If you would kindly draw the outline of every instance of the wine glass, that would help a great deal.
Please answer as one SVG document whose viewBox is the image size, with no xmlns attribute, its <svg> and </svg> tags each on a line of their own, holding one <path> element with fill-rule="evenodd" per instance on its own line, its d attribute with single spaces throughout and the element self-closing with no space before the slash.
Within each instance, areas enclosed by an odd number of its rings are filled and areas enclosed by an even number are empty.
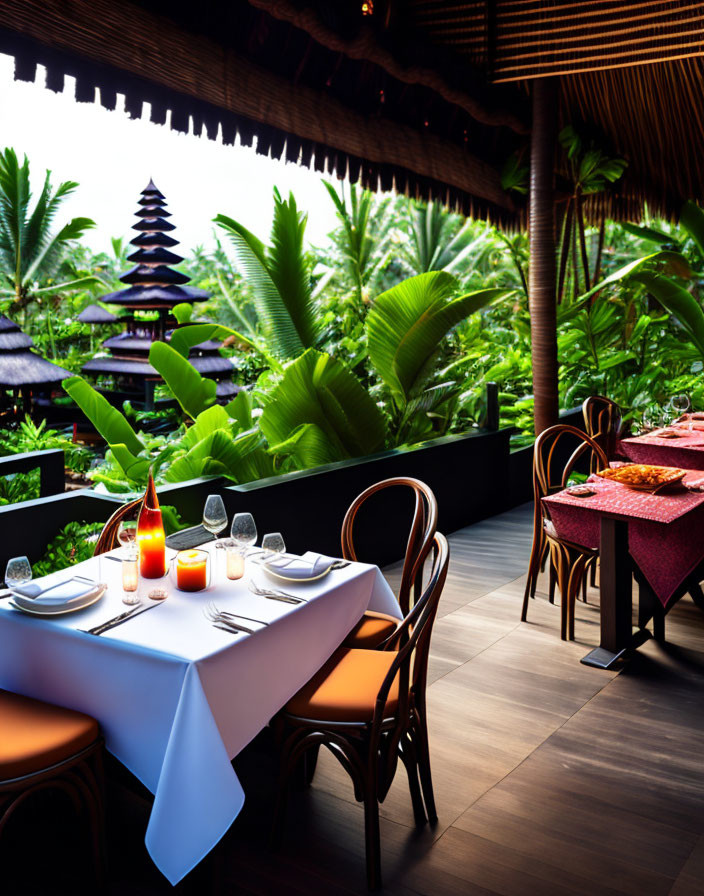
<svg viewBox="0 0 704 896">
<path fill-rule="evenodd" d="M 256 544 L 257 536 L 257 532 L 255 522 L 253 516 L 249 513 L 237 513 L 233 518 L 231 530 L 231 535 L 233 540 L 242 550 L 246 556 L 247 549 Z"/>
<path fill-rule="evenodd" d="M 223 499 L 220 495 L 209 495 L 205 503 L 202 522 L 204 528 L 212 534 L 216 536 L 226 528 L 228 520 L 227 514 Z M 216 547 L 220 547 L 220 543 L 216 542 Z"/>
<path fill-rule="evenodd" d="M 280 532 L 265 534 L 262 539 L 262 547 L 264 560 L 272 560 L 284 554 L 286 549 L 283 537 Z"/>
<path fill-rule="evenodd" d="M 32 580 L 32 571 L 30 563 L 26 556 L 20 556 L 9 559 L 5 574 L 5 584 L 10 588 L 25 584 Z"/>
<path fill-rule="evenodd" d="M 676 415 L 677 419 L 688 413 L 691 409 L 691 401 L 689 397 L 686 393 L 680 393 L 672 396 L 670 403 L 673 410 Z M 690 429 L 691 427 L 691 419 L 690 421 Z"/>
<path fill-rule="evenodd" d="M 133 520 L 122 520 L 119 524 L 117 535 L 117 539 L 123 550 L 123 555 L 131 547 L 136 546 L 137 540 L 137 521 Z"/>
</svg>

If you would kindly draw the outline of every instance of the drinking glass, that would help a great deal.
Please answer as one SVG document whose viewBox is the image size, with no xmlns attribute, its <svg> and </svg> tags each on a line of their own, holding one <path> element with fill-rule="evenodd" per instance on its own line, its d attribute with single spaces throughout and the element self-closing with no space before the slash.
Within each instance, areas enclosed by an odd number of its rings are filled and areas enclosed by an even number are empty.
<svg viewBox="0 0 704 896">
<path fill-rule="evenodd" d="M 263 536 L 262 543 L 263 554 L 264 560 L 270 560 L 283 554 L 286 549 L 284 540 L 280 532 L 266 534 Z"/>
<path fill-rule="evenodd" d="M 117 536 L 117 540 L 123 549 L 123 555 L 131 546 L 136 546 L 137 526 L 137 521 L 133 520 L 122 520 L 119 524 Z"/>
<path fill-rule="evenodd" d="M 6 569 L 5 576 L 5 584 L 11 588 L 25 584 L 32 580 L 32 571 L 30 563 L 25 555 L 9 559 Z"/>
<path fill-rule="evenodd" d="M 226 509 L 222 497 L 218 495 L 209 495 L 205 503 L 202 523 L 204 528 L 212 534 L 216 536 L 226 528 L 228 520 Z M 220 543 L 216 542 L 216 547 L 220 547 Z"/>
<path fill-rule="evenodd" d="M 672 396 L 670 403 L 673 410 L 677 418 L 678 419 L 689 412 L 691 409 L 691 401 L 689 396 L 685 393 L 680 393 Z M 689 429 L 692 430 L 692 422 L 690 418 L 689 423 Z"/>
<path fill-rule="evenodd" d="M 138 589 L 139 581 L 139 571 L 138 567 L 139 553 L 136 543 L 125 545 L 121 561 L 123 596 L 123 603 L 130 606 L 139 603 Z"/>
<path fill-rule="evenodd" d="M 231 536 L 234 541 L 242 550 L 246 556 L 247 549 L 256 544 L 257 536 L 257 532 L 255 522 L 253 516 L 248 513 L 237 513 L 233 518 L 231 530 Z"/>
</svg>

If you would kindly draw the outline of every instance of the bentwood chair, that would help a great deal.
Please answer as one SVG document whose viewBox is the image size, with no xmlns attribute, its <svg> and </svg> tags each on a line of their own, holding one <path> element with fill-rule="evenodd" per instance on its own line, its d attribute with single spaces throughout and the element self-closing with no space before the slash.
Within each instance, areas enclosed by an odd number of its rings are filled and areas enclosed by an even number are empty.
<svg viewBox="0 0 704 896">
<path fill-rule="evenodd" d="M 405 618 L 420 595 L 422 587 L 422 561 L 426 557 L 437 528 L 438 510 L 436 499 L 431 489 L 420 480 L 406 477 L 397 477 L 381 481 L 371 486 L 361 493 L 350 506 L 344 518 L 341 534 L 342 554 L 345 559 L 356 561 L 358 558 L 354 542 L 354 525 L 360 509 L 373 496 L 388 488 L 407 488 L 413 492 L 415 502 L 412 521 L 406 548 L 398 597 L 400 608 Z M 399 620 L 391 616 L 371 611 L 367 611 L 345 640 L 344 646 L 356 648 L 376 648 L 392 636 L 398 627 Z"/>
<path fill-rule="evenodd" d="M 102 754 L 102 742 L 96 721 L 85 714 L 0 690 L 0 837 L 16 810 L 40 791 L 61 790 L 70 800 L 77 814 L 85 812 L 89 826 L 95 873 L 99 889 L 103 885 L 105 856 Z"/>
<path fill-rule="evenodd" d="M 590 468 L 602 469 L 608 466 L 608 460 L 602 448 L 580 429 L 564 424 L 559 424 L 543 431 L 536 440 L 534 447 L 533 476 L 534 504 L 533 541 L 529 564 L 528 577 L 523 602 L 521 620 L 526 621 L 529 598 L 535 595 L 535 584 L 545 556 L 549 552 L 551 595 L 555 581 L 561 595 L 561 639 L 574 639 L 574 603 L 588 565 L 596 561 L 599 550 L 573 544 L 558 538 L 541 499 L 565 488 L 577 463 L 584 458 Z M 577 446 L 568 454 L 574 441 Z"/>
<path fill-rule="evenodd" d="M 276 719 L 281 745 L 279 789 L 274 821 L 274 841 L 280 842 L 283 829 L 289 778 L 307 751 L 322 745 L 328 748 L 351 777 L 356 800 L 364 803 L 367 879 L 371 890 L 381 885 L 379 806 L 389 791 L 400 759 L 406 768 L 416 824 L 437 820 L 431 777 L 427 733 L 421 719 L 425 718 L 425 697 L 430 639 L 438 604 L 447 574 L 449 551 L 447 539 L 437 532 L 432 542 L 432 568 L 425 590 L 396 633 L 394 648 L 382 651 L 340 647 L 322 668 L 289 702 Z"/>
<path fill-rule="evenodd" d="M 120 523 L 125 519 L 135 518 L 143 502 L 143 496 L 123 505 L 114 512 L 105 524 L 98 538 L 94 551 L 94 556 L 107 552 L 119 546 L 118 539 L 118 534 Z"/>
<path fill-rule="evenodd" d="M 586 399 L 582 406 L 582 410 L 586 432 L 602 449 L 609 460 L 616 460 L 618 449 L 618 441 L 625 433 L 626 427 L 623 421 L 622 412 L 618 404 L 606 397 L 595 395 Z M 594 468 L 589 472 L 595 472 Z"/>
</svg>

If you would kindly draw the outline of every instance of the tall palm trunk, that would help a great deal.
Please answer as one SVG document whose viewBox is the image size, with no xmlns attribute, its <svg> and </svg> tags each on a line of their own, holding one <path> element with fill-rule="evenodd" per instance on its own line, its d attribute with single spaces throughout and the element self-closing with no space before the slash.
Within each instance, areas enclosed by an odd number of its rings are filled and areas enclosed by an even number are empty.
<svg viewBox="0 0 704 896">
<path fill-rule="evenodd" d="M 558 386 L 555 231 L 554 182 L 554 163 L 557 105 L 557 80 L 542 78 L 533 82 L 533 119 L 531 137 L 531 163 L 529 225 L 530 231 L 530 308 L 535 429 L 536 435 L 558 421 Z"/>
</svg>

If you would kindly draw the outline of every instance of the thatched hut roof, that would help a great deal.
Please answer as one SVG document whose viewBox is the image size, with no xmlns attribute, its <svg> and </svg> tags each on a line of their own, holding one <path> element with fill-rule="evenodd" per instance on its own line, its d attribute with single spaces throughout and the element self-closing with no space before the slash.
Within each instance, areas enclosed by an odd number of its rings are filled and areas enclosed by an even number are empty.
<svg viewBox="0 0 704 896">
<path fill-rule="evenodd" d="M 25 386 L 41 386 L 59 382 L 72 375 L 68 371 L 44 359 L 31 350 L 34 344 L 30 337 L 23 333 L 17 324 L 5 316 L 0 315 L 0 389 L 13 389 Z"/>
<path fill-rule="evenodd" d="M 117 321 L 117 316 L 96 304 L 90 304 L 78 315 L 77 320 L 86 324 L 109 324 Z"/>
<path fill-rule="evenodd" d="M 621 217 L 637 216 L 646 201 L 654 212 L 676 215 L 684 198 L 704 198 L 704 115 L 704 74 L 701 5 L 679 0 L 573 2 L 550 0 L 378 0 L 372 5 L 353 0 L 203 0 L 195 5 L 184 0 L 99 0 L 71 4 L 68 17 L 65 0 L 17 0 L 0 5 L 0 49 L 16 56 L 16 78 L 34 79 L 38 62 L 47 67 L 47 87 L 62 89 L 65 73 L 76 77 L 76 99 L 115 108 L 117 91 L 125 95 L 127 112 L 137 118 L 148 101 L 152 120 L 175 129 L 255 146 L 258 152 L 333 173 L 372 188 L 394 188 L 412 195 L 443 200 L 463 211 L 504 224 L 524 220 L 525 199 L 504 189 L 500 172 L 514 152 L 526 149 L 530 115 L 530 79 L 560 77 L 560 120 L 596 137 L 608 152 L 627 158 L 629 166 L 617 193 L 604 210 Z M 140 203 L 156 212 L 164 207 L 163 197 L 155 187 Z M 173 245 L 165 233 L 158 245 Z"/>
</svg>

